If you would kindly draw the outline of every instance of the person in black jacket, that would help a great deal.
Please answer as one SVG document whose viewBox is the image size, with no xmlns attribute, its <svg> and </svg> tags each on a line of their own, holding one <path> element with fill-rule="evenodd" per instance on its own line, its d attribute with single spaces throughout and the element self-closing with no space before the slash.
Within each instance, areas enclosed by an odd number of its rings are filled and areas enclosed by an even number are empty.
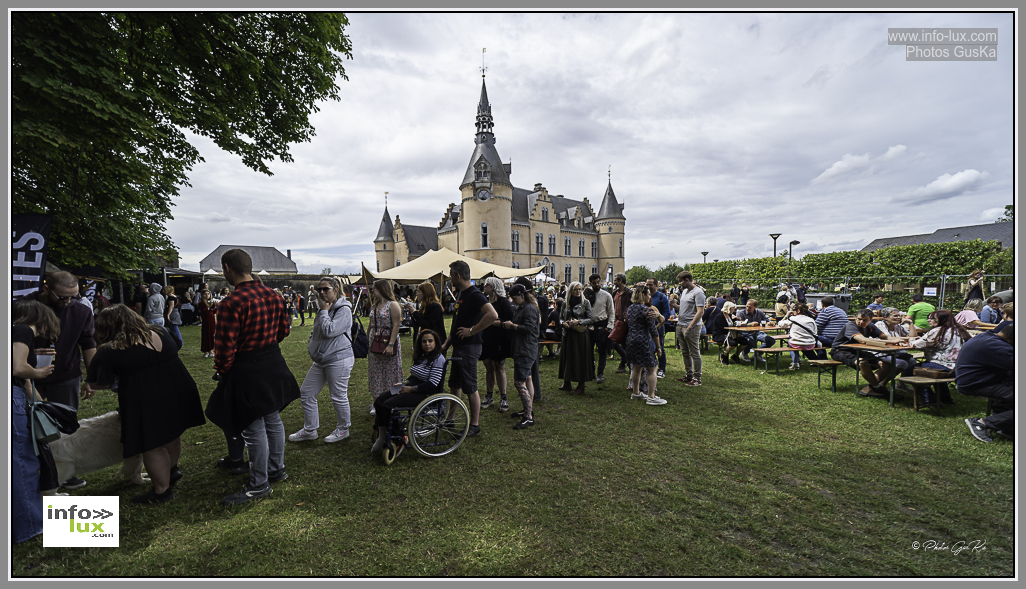
<svg viewBox="0 0 1026 589">
<path fill-rule="evenodd" d="M 444 313 L 432 282 L 423 282 L 417 286 L 416 299 L 420 309 L 415 311 L 412 303 L 408 305 L 411 315 L 412 323 L 420 329 L 429 329 L 435 332 L 444 342 L 447 337 L 444 321 Z"/>
</svg>

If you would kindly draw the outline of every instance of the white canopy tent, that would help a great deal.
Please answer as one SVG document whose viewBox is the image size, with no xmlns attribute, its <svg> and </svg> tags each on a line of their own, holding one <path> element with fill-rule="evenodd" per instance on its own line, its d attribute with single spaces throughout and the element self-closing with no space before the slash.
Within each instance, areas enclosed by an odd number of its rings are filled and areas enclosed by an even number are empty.
<svg viewBox="0 0 1026 589">
<path fill-rule="evenodd" d="M 518 269 L 495 265 L 463 256 L 444 248 L 433 250 L 406 264 L 381 272 L 372 272 L 363 266 L 363 281 L 368 284 L 378 279 L 388 279 L 400 284 L 414 284 L 426 281 L 438 282 L 448 277 L 450 263 L 459 260 L 465 261 L 470 267 L 471 279 L 480 280 L 490 276 L 495 276 L 501 279 L 511 279 L 523 276 L 533 276 L 542 271 L 539 267 Z"/>
</svg>

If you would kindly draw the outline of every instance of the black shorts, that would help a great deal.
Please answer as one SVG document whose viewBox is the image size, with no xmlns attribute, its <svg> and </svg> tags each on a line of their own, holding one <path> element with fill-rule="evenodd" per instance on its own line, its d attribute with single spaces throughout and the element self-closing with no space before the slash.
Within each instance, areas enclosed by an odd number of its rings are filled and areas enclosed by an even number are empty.
<svg viewBox="0 0 1026 589">
<path fill-rule="evenodd" d="M 525 356 L 513 357 L 514 363 L 514 381 L 526 382 L 532 379 L 532 368 L 536 360 L 535 358 Z"/>
<path fill-rule="evenodd" d="M 850 367 L 856 368 L 859 355 L 856 351 L 840 348 L 831 349 L 830 355 L 835 360 L 843 363 Z M 870 365 L 874 369 L 878 368 L 880 364 L 880 359 L 874 355 L 864 354 L 861 359 Z"/>
<path fill-rule="evenodd" d="M 460 359 L 456 362 L 450 362 L 449 369 L 449 386 L 451 390 L 459 390 L 468 395 L 478 392 L 477 378 L 479 358 L 481 354 L 481 344 L 475 345 L 452 346 L 452 357 Z"/>
</svg>

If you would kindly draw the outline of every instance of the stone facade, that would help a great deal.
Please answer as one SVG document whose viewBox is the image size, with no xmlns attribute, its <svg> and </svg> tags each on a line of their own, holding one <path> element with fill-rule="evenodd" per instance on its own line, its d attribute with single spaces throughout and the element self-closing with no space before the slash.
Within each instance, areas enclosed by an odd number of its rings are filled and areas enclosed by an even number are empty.
<svg viewBox="0 0 1026 589">
<path fill-rule="evenodd" d="M 393 223 L 386 208 L 374 243 L 378 271 L 383 271 L 413 260 L 430 250 L 444 247 L 465 256 L 494 264 L 518 268 L 539 267 L 559 281 L 586 281 L 588 276 L 596 272 L 609 281 L 615 273 L 625 272 L 623 205 L 617 201 L 610 182 L 603 195 L 599 210 L 595 212 L 587 197 L 580 201 L 550 194 L 544 186 L 537 184 L 530 190 L 515 187 L 510 180 L 511 165 L 502 163 L 496 150 L 490 106 L 483 79 L 476 123 L 475 148 L 460 188 L 460 204 L 451 202 L 437 227 L 403 225 L 397 214 Z"/>
</svg>

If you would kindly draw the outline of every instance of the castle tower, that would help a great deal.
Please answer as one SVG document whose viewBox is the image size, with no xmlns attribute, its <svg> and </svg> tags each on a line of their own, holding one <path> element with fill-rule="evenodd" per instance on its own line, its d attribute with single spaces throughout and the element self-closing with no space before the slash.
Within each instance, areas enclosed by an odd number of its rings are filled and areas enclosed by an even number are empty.
<svg viewBox="0 0 1026 589">
<path fill-rule="evenodd" d="M 393 235 L 394 227 L 389 215 L 388 210 L 386 205 L 383 217 L 376 237 L 374 240 L 374 245 L 376 253 L 377 267 L 375 271 L 380 272 L 395 267 L 396 258 L 395 243 Z"/>
<path fill-rule="evenodd" d="M 511 233 L 513 187 L 509 178 L 510 167 L 502 163 L 495 148 L 495 138 L 492 132 L 493 122 L 484 79 L 482 74 L 482 88 L 477 112 L 475 146 L 464 178 L 461 184 L 460 250 L 461 255 L 503 266 L 512 266 Z"/>
<path fill-rule="evenodd" d="M 595 220 L 595 226 L 599 234 L 599 274 L 603 276 L 603 281 L 612 279 L 613 274 L 625 272 L 624 249 L 625 219 L 622 213 L 623 205 L 618 203 L 611 185 L 611 179 L 602 200 L 601 206 Z"/>
</svg>

